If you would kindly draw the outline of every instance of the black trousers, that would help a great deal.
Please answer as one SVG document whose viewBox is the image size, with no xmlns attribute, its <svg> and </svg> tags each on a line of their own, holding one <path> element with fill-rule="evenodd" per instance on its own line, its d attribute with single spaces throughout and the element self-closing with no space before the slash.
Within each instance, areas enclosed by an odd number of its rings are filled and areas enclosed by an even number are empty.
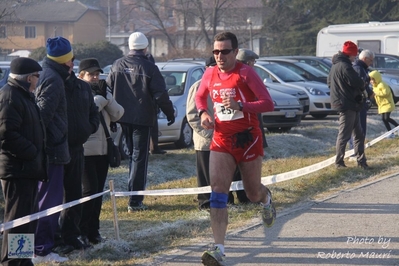
<svg viewBox="0 0 399 266">
<path fill-rule="evenodd" d="M 361 164 L 366 162 L 366 157 L 364 153 L 364 142 L 365 138 L 360 122 L 359 116 L 359 112 L 351 110 L 347 110 L 339 113 L 339 127 L 336 144 L 336 154 L 335 165 L 344 165 L 344 157 L 347 143 L 352 135 L 354 143 L 354 151 L 357 158 L 357 162 Z"/>
<path fill-rule="evenodd" d="M 147 172 L 149 152 L 150 133 L 151 127 L 146 126 L 142 126 L 130 124 L 122 124 L 122 128 L 123 128 L 130 154 L 129 159 L 129 170 L 128 191 L 140 191 L 145 190 L 147 179 Z M 145 197 L 141 195 L 129 196 L 129 206 L 134 206 L 141 203 Z"/>
<path fill-rule="evenodd" d="M 83 147 L 79 148 L 70 148 L 71 161 L 65 165 L 64 178 L 64 198 L 63 202 L 66 203 L 82 198 L 82 178 L 84 167 L 84 160 Z M 60 226 L 61 236 L 63 240 L 67 245 L 70 239 L 71 240 L 80 236 L 80 224 L 82 208 L 81 203 L 70 208 L 63 210 L 60 215 Z"/>
<path fill-rule="evenodd" d="M 35 213 L 38 210 L 37 203 L 38 180 L 19 179 L 17 178 L 13 180 L 1 180 L 1 181 L 5 203 L 4 210 L 4 223 Z M 29 223 L 4 231 L 3 235 L 2 246 L 1 263 L 6 266 L 23 265 L 33 265 L 30 259 L 9 259 L 7 255 L 8 253 L 8 235 L 11 233 L 15 234 L 20 233 L 35 233 L 37 222 L 36 220 Z M 32 243 L 33 248 L 34 243 Z"/>
<path fill-rule="evenodd" d="M 84 197 L 93 195 L 97 193 L 103 192 L 106 179 L 108 174 L 109 164 L 107 155 L 99 155 L 97 156 L 85 156 L 84 172 L 82 180 L 82 196 Z M 90 238 L 93 238 L 99 235 L 100 221 L 100 217 L 102 202 L 102 196 L 86 202 L 82 204 L 82 215 L 80 225 L 81 234 L 86 236 Z"/>
<path fill-rule="evenodd" d="M 391 118 L 390 117 L 391 112 L 386 112 L 388 113 L 383 113 L 381 114 L 382 120 L 388 132 L 389 131 L 391 130 L 390 124 L 394 125 L 396 128 L 398 125 L 398 123 L 394 120 Z"/>
</svg>

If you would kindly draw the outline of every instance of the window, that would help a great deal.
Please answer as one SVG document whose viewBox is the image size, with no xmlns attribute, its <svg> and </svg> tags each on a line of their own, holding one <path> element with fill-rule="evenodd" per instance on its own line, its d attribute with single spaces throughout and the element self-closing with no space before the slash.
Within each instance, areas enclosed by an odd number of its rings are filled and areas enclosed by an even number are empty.
<svg viewBox="0 0 399 266">
<path fill-rule="evenodd" d="M 36 27 L 34 26 L 25 26 L 25 37 L 26 39 L 31 38 L 36 38 Z"/>
<path fill-rule="evenodd" d="M 4 26 L 0 26 L 0 39 L 3 39 L 7 37 L 6 34 L 6 27 Z"/>
<path fill-rule="evenodd" d="M 358 40 L 358 47 L 364 50 L 365 49 L 367 49 L 372 51 L 375 53 L 380 53 L 381 51 L 381 41 L 379 40 Z"/>
</svg>

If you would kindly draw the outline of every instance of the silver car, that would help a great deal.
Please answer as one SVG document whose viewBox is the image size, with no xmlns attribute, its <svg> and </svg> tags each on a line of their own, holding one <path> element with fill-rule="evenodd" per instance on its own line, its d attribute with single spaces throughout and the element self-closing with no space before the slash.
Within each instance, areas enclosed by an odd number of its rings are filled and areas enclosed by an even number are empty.
<svg viewBox="0 0 399 266">
<path fill-rule="evenodd" d="M 189 90 L 192 85 L 197 81 L 202 78 L 205 69 L 203 62 L 163 62 L 161 63 L 156 63 L 165 80 L 167 90 L 174 107 L 175 113 L 175 123 L 170 126 L 167 126 L 167 120 L 164 113 L 160 112 L 158 116 L 159 142 L 174 142 L 177 148 L 186 148 L 192 144 L 192 138 L 193 134 L 192 129 L 187 121 L 185 114 L 186 114 L 186 103 Z"/>
<path fill-rule="evenodd" d="M 303 78 L 291 70 L 285 67 L 275 63 L 268 62 L 262 61 L 258 61 L 255 65 L 255 70 L 259 75 L 266 83 L 266 85 L 271 84 L 271 86 L 276 83 L 280 83 L 289 87 L 300 89 L 307 93 L 310 102 L 309 113 L 313 117 L 318 119 L 323 118 L 330 114 L 336 114 L 337 112 L 331 108 L 330 91 L 327 85 L 319 82 L 312 81 L 308 81 Z"/>
<path fill-rule="evenodd" d="M 270 132 L 285 132 L 289 131 L 293 127 L 297 126 L 300 124 L 303 113 L 303 107 L 297 97 L 268 88 L 269 94 L 273 100 L 274 106 L 274 110 L 271 112 L 266 112 L 261 114 L 263 126 Z"/>
</svg>

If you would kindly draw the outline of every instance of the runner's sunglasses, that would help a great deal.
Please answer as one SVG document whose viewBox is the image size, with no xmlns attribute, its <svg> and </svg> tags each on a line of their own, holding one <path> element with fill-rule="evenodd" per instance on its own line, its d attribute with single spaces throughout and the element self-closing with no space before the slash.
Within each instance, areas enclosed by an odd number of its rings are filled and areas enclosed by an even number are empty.
<svg viewBox="0 0 399 266">
<path fill-rule="evenodd" d="M 219 55 L 219 53 L 223 53 L 221 54 L 226 55 L 233 51 L 235 49 L 229 49 L 217 50 L 218 49 L 214 50 L 211 52 L 215 55 Z"/>
</svg>

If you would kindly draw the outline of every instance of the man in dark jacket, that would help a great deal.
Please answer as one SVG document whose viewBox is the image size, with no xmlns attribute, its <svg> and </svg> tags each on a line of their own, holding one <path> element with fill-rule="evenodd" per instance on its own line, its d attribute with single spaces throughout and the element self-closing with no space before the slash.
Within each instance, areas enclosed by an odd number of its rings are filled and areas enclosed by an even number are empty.
<svg viewBox="0 0 399 266">
<path fill-rule="evenodd" d="M 49 183 L 39 183 L 39 187 L 38 198 L 40 211 L 62 204 L 63 196 L 64 165 L 70 162 L 70 158 L 67 140 L 68 123 L 67 116 L 67 107 L 64 82 L 70 76 L 70 67 L 73 66 L 73 52 L 69 41 L 62 37 L 57 37 L 53 38 L 49 38 L 46 45 L 47 55 L 44 59 L 42 64 L 43 70 L 40 77 L 36 91 L 37 102 L 46 130 L 47 135 L 46 150 L 49 162 L 49 167 L 48 171 Z M 39 219 L 35 237 L 35 263 L 46 262 L 54 263 L 65 261 L 56 254 L 51 252 L 54 245 L 54 239 L 58 224 L 59 213 L 58 213 Z"/>
<path fill-rule="evenodd" d="M 89 83 L 77 78 L 75 74 L 72 70 L 73 64 L 70 70 L 71 74 L 65 83 L 65 88 L 67 104 L 68 130 L 68 145 L 71 161 L 65 165 L 64 172 L 64 203 L 70 202 L 82 198 L 82 179 L 84 168 L 84 151 L 83 144 L 86 142 L 90 135 L 96 132 L 99 126 L 99 114 L 98 109 L 94 102 L 94 100 Z M 79 226 L 81 217 L 82 205 L 79 204 L 62 211 L 60 218 L 60 226 L 63 245 L 58 248 L 60 252 L 65 253 L 74 249 L 83 249 L 90 246 L 87 240 L 81 236 Z"/>
<path fill-rule="evenodd" d="M 337 168 L 346 167 L 344 160 L 346 145 L 352 134 L 354 138 L 354 151 L 357 158 L 358 166 L 364 169 L 368 168 L 364 151 L 364 141 L 365 137 L 360 124 L 359 115 L 360 110 L 363 108 L 364 100 L 367 96 L 363 81 L 352 67 L 352 63 L 355 59 L 358 51 L 357 46 L 352 42 L 348 41 L 343 44 L 342 52 L 338 52 L 333 58 L 333 65 L 330 71 L 327 81 L 330 91 L 332 107 L 339 112 L 339 130 L 336 143 L 336 159 L 335 164 Z"/>
<path fill-rule="evenodd" d="M 140 32 L 133 32 L 129 38 L 129 46 L 130 50 L 129 54 L 115 61 L 112 66 L 106 82 L 113 92 L 115 100 L 124 107 L 125 113 L 119 121 L 123 127 L 130 153 L 130 163 L 128 189 L 130 191 L 139 191 L 144 190 L 146 186 L 150 131 L 156 122 L 154 102 L 165 114 L 169 125 L 173 124 L 175 120 L 174 111 L 172 103 L 165 88 L 165 82 L 157 66 L 148 60 L 146 56 L 148 41 L 145 35 Z M 142 202 L 144 197 L 136 195 L 129 198 L 128 207 L 129 212 L 140 210 L 144 210 L 147 208 Z"/>
<path fill-rule="evenodd" d="M 37 202 L 38 180 L 47 182 L 47 168 L 45 150 L 45 129 L 40 117 L 40 112 L 35 102 L 33 93 L 39 78 L 38 71 L 42 70 L 41 66 L 33 59 L 20 57 L 11 61 L 10 72 L 7 82 L 0 91 L 0 139 L 1 143 L 0 162 L 0 175 L 4 198 L 4 222 L 8 222 L 37 212 Z M 30 222 L 4 231 L 2 245 L 1 265 L 33 265 L 30 258 L 26 260 L 27 250 L 22 247 L 19 251 L 17 243 L 8 250 L 9 234 L 33 234 L 36 228 L 36 222 Z M 30 241 L 26 236 L 20 235 L 11 239 L 14 243 L 25 241 L 27 247 Z M 14 259 L 8 257 L 12 254 L 14 256 L 22 256 Z M 34 243 L 30 243 L 32 247 Z"/>
<path fill-rule="evenodd" d="M 361 126 L 363 130 L 364 135 L 366 136 L 366 132 L 367 126 L 366 127 L 367 115 L 367 111 L 369 110 L 370 106 L 368 102 L 369 102 L 372 97 L 373 93 L 372 89 L 370 87 L 369 66 L 371 66 L 373 62 L 374 58 L 374 54 L 372 51 L 368 50 L 363 50 L 359 55 L 359 59 L 358 59 L 354 62 L 353 67 L 358 74 L 360 78 L 364 81 L 364 87 L 366 91 L 368 96 L 364 102 L 363 108 L 361 109 L 360 114 L 360 120 Z"/>
</svg>

